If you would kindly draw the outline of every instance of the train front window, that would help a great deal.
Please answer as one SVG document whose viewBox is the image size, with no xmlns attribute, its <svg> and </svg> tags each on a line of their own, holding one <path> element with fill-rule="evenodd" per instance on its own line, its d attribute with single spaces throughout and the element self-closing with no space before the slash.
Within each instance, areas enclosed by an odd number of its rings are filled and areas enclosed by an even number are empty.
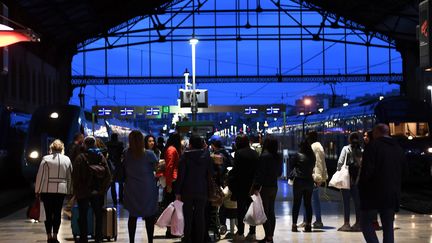
<svg viewBox="0 0 432 243">
<path fill-rule="evenodd" d="M 402 136 L 415 138 L 416 137 L 425 137 L 429 136 L 429 130 L 428 123 L 426 122 L 402 122 L 400 123 L 389 123 L 390 131 L 390 135 L 393 136 Z"/>
</svg>

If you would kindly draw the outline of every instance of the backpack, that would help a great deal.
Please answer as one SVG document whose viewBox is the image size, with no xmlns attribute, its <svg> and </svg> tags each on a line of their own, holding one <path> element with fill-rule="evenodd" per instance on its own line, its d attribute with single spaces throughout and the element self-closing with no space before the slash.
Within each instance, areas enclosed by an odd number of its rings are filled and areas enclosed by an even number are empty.
<svg viewBox="0 0 432 243">
<path fill-rule="evenodd" d="M 103 179 L 105 176 L 106 170 L 105 166 L 101 163 L 100 162 L 96 163 L 92 163 L 87 160 L 86 162 L 88 166 L 88 169 L 90 173 L 91 177 L 91 182 L 90 187 L 92 191 L 92 194 L 98 193 L 99 190 Z"/>
</svg>

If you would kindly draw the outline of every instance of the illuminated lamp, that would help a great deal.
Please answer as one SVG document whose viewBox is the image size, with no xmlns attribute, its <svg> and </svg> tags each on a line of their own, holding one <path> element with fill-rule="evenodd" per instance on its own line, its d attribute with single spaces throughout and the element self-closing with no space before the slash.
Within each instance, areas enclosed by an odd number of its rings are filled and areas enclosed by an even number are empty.
<svg viewBox="0 0 432 243">
<path fill-rule="evenodd" d="M 3 19 L 14 24 L 19 27 L 17 28 L 19 29 L 15 29 L 7 25 L 1 24 L 0 25 L 0 47 L 3 47 L 11 45 L 20 42 L 39 42 L 40 40 L 36 33 L 35 33 L 30 29 L 23 26 L 11 20 L 4 16 L 0 15 L 0 19 Z"/>
</svg>

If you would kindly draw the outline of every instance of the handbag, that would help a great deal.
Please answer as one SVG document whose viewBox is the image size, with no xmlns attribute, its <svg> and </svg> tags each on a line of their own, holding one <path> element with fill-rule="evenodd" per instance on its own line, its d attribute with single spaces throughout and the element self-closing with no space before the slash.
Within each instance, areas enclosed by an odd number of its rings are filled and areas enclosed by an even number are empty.
<svg viewBox="0 0 432 243">
<path fill-rule="evenodd" d="M 40 199 L 37 198 L 29 208 L 27 212 L 27 218 L 32 219 L 38 221 L 39 221 L 40 217 L 40 209 L 41 205 Z"/>
<path fill-rule="evenodd" d="M 336 171 L 334 175 L 332 177 L 329 183 L 329 185 L 338 189 L 350 189 L 350 178 L 348 166 L 346 165 L 348 154 L 345 156 L 344 163 L 339 171 Z"/>
<path fill-rule="evenodd" d="M 221 206 L 223 203 L 224 198 L 224 194 L 222 190 L 216 183 L 213 177 L 212 177 L 209 173 L 207 177 L 208 179 L 208 200 L 212 205 L 213 206 Z"/>
</svg>

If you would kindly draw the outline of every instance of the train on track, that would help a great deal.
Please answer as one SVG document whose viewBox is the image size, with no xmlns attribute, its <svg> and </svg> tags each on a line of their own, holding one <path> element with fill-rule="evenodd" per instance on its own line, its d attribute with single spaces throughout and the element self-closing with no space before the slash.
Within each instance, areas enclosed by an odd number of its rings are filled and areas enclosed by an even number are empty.
<svg viewBox="0 0 432 243">
<path fill-rule="evenodd" d="M 432 109 L 426 102 L 414 100 L 404 97 L 390 97 L 379 100 L 379 99 L 338 108 L 333 108 L 320 112 L 303 115 L 287 116 L 285 124 L 270 124 L 268 132 L 273 134 L 279 139 L 282 149 L 287 149 L 291 153 L 297 150 L 299 142 L 304 138 L 308 131 L 317 131 L 319 135 L 319 140 L 325 149 L 328 172 L 330 177 L 335 171 L 338 158 L 343 146 L 347 145 L 347 137 L 352 132 L 358 132 L 363 133 L 372 129 L 375 124 L 382 123 L 389 125 L 391 136 L 398 140 L 405 152 L 407 160 L 403 167 L 403 173 L 402 177 L 404 186 L 422 185 L 431 185 L 432 179 L 432 139 L 431 135 L 432 121 Z"/>
</svg>

